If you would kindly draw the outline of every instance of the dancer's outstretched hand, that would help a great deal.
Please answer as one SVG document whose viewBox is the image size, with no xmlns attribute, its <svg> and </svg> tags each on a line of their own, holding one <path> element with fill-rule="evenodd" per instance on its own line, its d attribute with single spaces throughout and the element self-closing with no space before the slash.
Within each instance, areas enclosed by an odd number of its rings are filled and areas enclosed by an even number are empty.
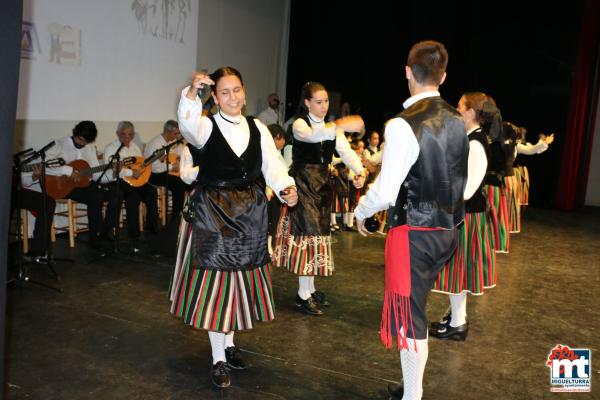
<svg viewBox="0 0 600 400">
<path fill-rule="evenodd" d="M 297 191 L 295 186 L 290 186 L 281 191 L 280 194 L 281 198 L 286 202 L 288 206 L 292 207 L 296 205 L 298 201 L 298 196 Z"/>
<path fill-rule="evenodd" d="M 356 218 L 356 226 L 358 231 L 361 235 L 366 237 L 371 234 L 372 233 L 368 231 L 365 226 L 365 219 L 360 219 Z"/>
</svg>

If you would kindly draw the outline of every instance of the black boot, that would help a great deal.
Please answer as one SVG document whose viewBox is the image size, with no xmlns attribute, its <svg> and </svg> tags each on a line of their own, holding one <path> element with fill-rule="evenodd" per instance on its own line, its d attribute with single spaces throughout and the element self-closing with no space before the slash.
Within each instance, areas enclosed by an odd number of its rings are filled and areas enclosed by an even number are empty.
<svg viewBox="0 0 600 400">
<path fill-rule="evenodd" d="M 451 318 L 451 309 L 449 306 L 446 312 L 441 318 L 439 321 L 433 322 L 430 324 L 430 328 L 434 330 L 438 329 L 444 325 L 449 325 Z"/>
<path fill-rule="evenodd" d="M 431 329 L 429 332 L 430 336 L 440 339 L 448 339 L 460 341 L 464 341 L 466 339 L 468 331 L 468 321 L 466 323 L 457 327 L 452 327 L 449 323 L 445 325 L 441 325 L 436 329 Z"/>
<path fill-rule="evenodd" d="M 235 370 L 243 370 L 247 368 L 240 354 L 238 346 L 230 346 L 225 349 L 225 353 L 227 362 L 227 368 Z"/>
<path fill-rule="evenodd" d="M 319 306 L 329 306 L 330 304 L 327 300 L 325 294 L 322 292 L 317 290 L 311 294 L 311 296 L 316 304 Z"/>
<path fill-rule="evenodd" d="M 296 298 L 296 305 L 300 311 L 312 315 L 322 315 L 323 311 L 318 308 L 313 298 L 311 297 L 310 296 L 307 300 L 303 300 L 297 293 Z"/>
<path fill-rule="evenodd" d="M 388 393 L 390 397 L 388 398 L 391 400 L 401 400 L 403 397 L 404 389 L 403 391 L 403 386 L 398 384 L 393 383 L 389 383 L 391 384 L 388 384 Z"/>
<path fill-rule="evenodd" d="M 213 384 L 218 388 L 224 388 L 229 387 L 231 383 L 229 373 L 226 367 L 226 362 L 220 361 L 212 366 L 211 373 L 211 379 Z"/>
</svg>

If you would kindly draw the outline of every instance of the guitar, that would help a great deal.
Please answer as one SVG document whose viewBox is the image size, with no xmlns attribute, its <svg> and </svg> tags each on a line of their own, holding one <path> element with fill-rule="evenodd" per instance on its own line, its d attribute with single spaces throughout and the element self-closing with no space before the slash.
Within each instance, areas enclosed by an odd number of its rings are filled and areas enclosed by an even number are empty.
<svg viewBox="0 0 600 400">
<path fill-rule="evenodd" d="M 137 178 L 133 176 L 124 177 L 123 179 L 130 185 L 134 187 L 141 187 L 148 181 L 152 173 L 151 164 L 165 155 L 169 149 L 178 144 L 182 143 L 183 139 L 181 138 L 154 151 L 151 156 L 145 159 L 142 157 L 136 157 L 136 162 L 129 167 L 132 170 L 141 172 Z M 169 154 L 169 163 L 172 162 L 171 154 Z"/>
<path fill-rule="evenodd" d="M 171 165 L 176 165 L 177 167 L 178 168 L 174 171 L 175 170 L 169 170 L 169 175 L 177 177 L 181 176 L 180 175 L 179 171 L 180 155 L 175 153 L 169 153 L 168 160 L 168 164 Z"/>
<path fill-rule="evenodd" d="M 56 159 L 51 159 L 44 162 L 44 166 L 47 168 L 51 168 L 63 166 L 65 165 L 65 162 L 63 158 L 54 158 Z M 21 166 L 20 169 L 21 172 L 32 172 L 34 167 L 37 167 L 42 165 L 42 163 L 33 163 L 35 164 L 30 164 Z"/>
<path fill-rule="evenodd" d="M 103 171 L 106 167 L 106 164 L 94 167 L 90 167 L 88 163 L 84 160 L 75 160 L 69 164 L 75 172 L 76 171 L 80 178 L 78 182 L 69 176 L 64 176 L 46 175 L 46 193 L 54 199 L 64 199 L 75 187 L 83 188 L 89 186 L 92 174 Z M 135 162 L 135 157 L 129 157 L 120 161 L 121 166 L 126 166 Z"/>
</svg>

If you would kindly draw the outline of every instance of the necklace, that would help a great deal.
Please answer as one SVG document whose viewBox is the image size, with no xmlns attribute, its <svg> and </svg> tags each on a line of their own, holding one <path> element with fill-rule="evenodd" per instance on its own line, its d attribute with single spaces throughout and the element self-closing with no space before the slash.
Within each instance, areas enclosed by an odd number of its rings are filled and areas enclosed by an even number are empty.
<svg viewBox="0 0 600 400">
<path fill-rule="evenodd" d="M 219 114 L 223 120 L 224 119 L 227 123 L 228 122 L 234 125 L 239 125 L 241 122 L 241 120 L 236 122 L 237 121 L 230 120 L 228 119 L 222 114 L 220 109 L 218 110 Z"/>
<path fill-rule="evenodd" d="M 310 115 L 310 113 L 307 113 L 308 118 L 313 122 L 316 123 L 320 123 L 324 122 L 324 119 L 320 121 L 314 120 Z"/>
</svg>

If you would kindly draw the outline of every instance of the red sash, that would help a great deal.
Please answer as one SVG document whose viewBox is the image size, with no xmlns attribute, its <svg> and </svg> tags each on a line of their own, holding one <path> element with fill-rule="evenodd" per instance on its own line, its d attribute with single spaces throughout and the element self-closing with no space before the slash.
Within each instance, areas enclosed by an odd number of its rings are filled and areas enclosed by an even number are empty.
<svg viewBox="0 0 600 400">
<path fill-rule="evenodd" d="M 385 290 L 380 331 L 380 338 L 385 347 L 390 348 L 393 342 L 391 320 L 392 312 L 394 318 L 398 349 L 408 349 L 407 335 L 408 329 L 412 329 L 414 338 L 414 329 L 410 304 L 411 283 L 409 231 L 424 231 L 439 230 L 439 228 L 417 227 L 410 227 L 406 224 L 389 229 L 387 236 L 385 250 Z M 400 331 L 400 324 L 404 328 Z M 415 351 L 417 351 L 415 340 Z"/>
</svg>

